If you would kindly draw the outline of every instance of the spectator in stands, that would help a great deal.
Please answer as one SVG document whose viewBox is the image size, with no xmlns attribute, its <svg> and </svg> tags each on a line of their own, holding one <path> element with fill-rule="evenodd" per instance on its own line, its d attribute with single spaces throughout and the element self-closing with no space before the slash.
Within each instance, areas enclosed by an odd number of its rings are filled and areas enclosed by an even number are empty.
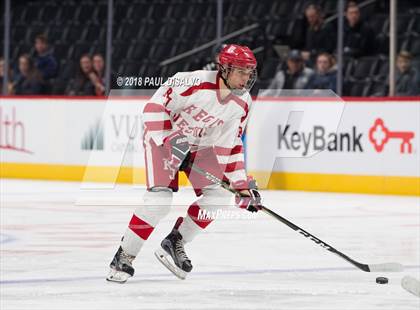
<svg viewBox="0 0 420 310">
<path fill-rule="evenodd" d="M 44 86 L 41 74 L 35 66 L 32 59 L 30 58 L 29 54 L 24 54 L 19 57 L 18 66 L 18 73 L 13 86 L 15 94 L 20 95 L 27 95 L 42 94 L 43 86 Z"/>
<path fill-rule="evenodd" d="M 282 70 L 277 73 L 266 90 L 261 93 L 262 96 L 279 96 L 282 89 L 304 89 L 309 79 L 313 75 L 313 70 L 305 67 L 304 61 L 301 54 L 299 50 L 291 50 L 288 55 L 287 64 L 286 70 Z"/>
<path fill-rule="evenodd" d="M 79 70 L 76 77 L 70 81 L 69 86 L 66 91 L 67 95 L 84 96 L 96 96 L 96 90 L 95 85 L 99 84 L 99 79 L 93 68 L 92 59 L 87 53 L 81 56 L 79 63 Z"/>
<path fill-rule="evenodd" d="M 4 59 L 0 57 L 0 95 L 4 93 L 2 93 L 3 89 L 3 81 L 5 69 L 5 66 Z M 13 78 L 12 77 L 12 72 L 9 66 L 8 71 L 8 80 L 9 80 L 5 96 L 6 95 L 13 93 L 13 83 L 11 82 Z"/>
<path fill-rule="evenodd" d="M 355 2 L 349 2 L 346 8 L 345 14 L 344 29 L 344 54 L 349 56 L 356 57 L 367 55 L 371 54 L 374 50 L 374 46 L 375 36 L 373 30 L 366 22 L 361 19 L 360 10 L 358 6 Z"/>
<path fill-rule="evenodd" d="M 412 56 L 409 52 L 405 51 L 401 51 L 398 55 L 396 65 L 397 65 L 396 80 L 396 96 L 412 96 L 420 94 L 420 78 L 419 73 L 411 65 Z"/>
<path fill-rule="evenodd" d="M 98 78 L 98 80 L 95 85 L 95 90 L 97 95 L 102 95 L 102 97 L 105 93 L 105 62 L 103 57 L 101 54 L 97 53 L 98 54 L 94 54 L 92 59 L 93 65 L 93 69 L 96 74 Z"/>
<path fill-rule="evenodd" d="M 44 34 L 36 35 L 35 42 L 35 55 L 34 59 L 35 65 L 41 74 L 43 79 L 46 83 L 46 87 L 45 92 L 48 93 L 50 92 L 50 80 L 56 77 L 58 72 L 58 67 L 57 62 L 50 49 L 48 43 L 47 38 Z"/>
<path fill-rule="evenodd" d="M 305 61 L 306 61 L 310 64 L 312 64 L 319 53 L 324 52 L 333 53 L 335 46 L 335 31 L 331 26 L 324 23 L 323 14 L 321 7 L 315 4 L 311 4 L 306 7 L 305 11 L 305 15 L 307 23 L 307 28 L 305 36 L 305 41 L 303 50 L 302 55 Z"/>
<path fill-rule="evenodd" d="M 327 53 L 322 53 L 318 55 L 316 62 L 316 70 L 315 74 L 310 77 L 307 86 L 306 84 L 306 89 L 330 89 L 336 91 L 337 82 L 336 77 L 336 71 L 334 68 L 334 59 L 332 55 Z"/>
</svg>

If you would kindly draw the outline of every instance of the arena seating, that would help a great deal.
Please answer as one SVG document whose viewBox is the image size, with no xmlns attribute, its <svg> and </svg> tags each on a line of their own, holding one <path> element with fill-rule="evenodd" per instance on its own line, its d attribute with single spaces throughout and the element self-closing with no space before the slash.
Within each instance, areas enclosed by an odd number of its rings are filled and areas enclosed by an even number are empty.
<svg viewBox="0 0 420 310">
<path fill-rule="evenodd" d="M 214 48 L 209 48 L 189 57 L 163 67 L 159 65 L 161 61 L 190 50 L 215 38 L 216 34 L 216 4 L 208 6 L 208 0 L 156 0 L 114 0 L 112 71 L 121 76 L 135 75 L 144 76 L 171 75 L 178 71 L 200 69 L 207 63 L 213 60 Z M 107 23 L 107 0 L 91 0 L 33 1 L 15 0 L 12 4 L 11 58 L 15 63 L 18 56 L 25 52 L 33 53 L 33 42 L 35 35 L 46 32 L 60 65 L 60 75 L 58 79 L 64 84 L 72 70 L 66 67 L 78 65 L 78 58 L 84 53 L 105 52 Z M 304 0 L 284 0 L 280 1 L 264 0 L 225 0 L 223 10 L 224 14 L 224 23 L 223 34 L 227 34 L 254 23 L 259 23 L 259 28 L 227 41 L 248 44 L 252 49 L 260 48 L 257 57 L 260 64 L 258 86 L 266 86 L 275 74 L 281 63 L 271 47 L 273 43 L 287 44 L 293 47 L 299 46 L 299 42 L 304 9 L 308 2 L 316 2 L 324 8 L 327 17 L 333 16 L 336 12 L 337 1 L 333 0 L 308 1 Z M 374 55 L 357 59 L 346 59 L 344 74 L 346 95 L 376 95 L 385 85 L 387 73 L 389 13 L 388 0 L 379 0 L 362 8 L 362 15 L 369 16 L 369 21 L 375 32 L 377 49 Z M 413 1 L 399 0 L 398 31 L 399 37 L 398 50 L 404 49 L 410 51 L 415 57 L 414 64 L 418 67 L 420 63 L 420 4 L 413 9 Z M 3 44 L 3 14 L 0 18 L 0 44 Z M 59 94 L 62 90 L 59 86 L 56 90 Z"/>
</svg>

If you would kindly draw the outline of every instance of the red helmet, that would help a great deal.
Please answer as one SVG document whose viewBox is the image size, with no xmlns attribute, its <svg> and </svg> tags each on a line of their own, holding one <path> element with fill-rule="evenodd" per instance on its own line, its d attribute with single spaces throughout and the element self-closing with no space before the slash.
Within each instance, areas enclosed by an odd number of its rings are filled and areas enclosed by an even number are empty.
<svg viewBox="0 0 420 310">
<path fill-rule="evenodd" d="M 255 69 L 257 65 L 256 59 L 253 53 L 247 46 L 243 46 L 232 44 L 228 44 L 220 52 L 218 57 L 219 65 L 225 66 L 229 66 L 243 68 L 248 68 Z"/>
<path fill-rule="evenodd" d="M 218 67 L 220 74 L 226 85 L 230 88 L 228 80 L 229 73 L 235 68 L 248 69 L 252 70 L 251 75 L 248 81 L 245 86 L 245 89 L 249 91 L 252 87 L 256 80 L 257 74 L 256 70 L 257 62 L 255 57 L 253 53 L 247 46 L 243 46 L 232 44 L 228 44 L 221 50 L 218 56 Z"/>
</svg>

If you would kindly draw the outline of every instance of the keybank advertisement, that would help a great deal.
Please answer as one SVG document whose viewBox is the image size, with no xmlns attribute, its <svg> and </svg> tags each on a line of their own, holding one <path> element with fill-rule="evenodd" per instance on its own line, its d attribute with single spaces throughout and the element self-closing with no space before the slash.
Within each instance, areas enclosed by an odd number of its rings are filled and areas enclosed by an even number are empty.
<svg viewBox="0 0 420 310">
<path fill-rule="evenodd" d="M 346 102 L 340 114 L 338 109 L 332 114 L 328 104 L 321 102 L 299 102 L 287 103 L 264 101 L 256 104 L 253 108 L 247 131 L 247 168 L 251 171 L 271 171 L 282 172 L 348 174 L 363 175 L 408 176 L 419 177 L 420 164 L 419 147 L 420 106 L 418 102 Z"/>
<path fill-rule="evenodd" d="M 264 101 L 255 102 L 251 111 L 247 130 L 246 163 L 249 171 L 271 171 L 284 172 L 396 176 L 419 176 L 419 131 L 420 103 L 415 101 L 399 102 L 318 102 L 313 100 L 306 102 Z M 29 163 L 108 167 L 144 167 L 143 147 L 141 142 L 142 130 L 142 111 L 146 100 L 134 99 L 90 100 L 74 99 L 19 99 L 1 99 L 0 104 L 0 158 L 2 163 Z"/>
</svg>

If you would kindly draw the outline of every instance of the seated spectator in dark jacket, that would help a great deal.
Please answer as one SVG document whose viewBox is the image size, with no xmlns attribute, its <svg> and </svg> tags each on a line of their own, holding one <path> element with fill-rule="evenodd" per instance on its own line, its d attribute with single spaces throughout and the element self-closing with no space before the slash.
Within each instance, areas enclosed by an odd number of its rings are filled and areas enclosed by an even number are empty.
<svg viewBox="0 0 420 310">
<path fill-rule="evenodd" d="M 68 95 L 79 96 L 96 96 L 96 91 L 95 84 L 99 83 L 99 79 L 93 69 L 92 61 L 88 53 L 81 56 L 79 63 L 79 70 L 76 77 L 70 81 L 69 86 L 66 92 Z"/>
<path fill-rule="evenodd" d="M 412 57 L 410 53 L 406 51 L 402 51 L 398 54 L 396 65 L 397 65 L 396 76 L 396 92 L 395 90 L 397 96 L 412 96 L 420 94 L 420 78 L 419 73 L 411 65 L 411 61 Z"/>
<path fill-rule="evenodd" d="M 95 86 L 97 95 L 102 95 L 102 97 L 105 93 L 105 62 L 103 56 L 98 53 L 93 55 L 92 60 L 93 65 L 93 69 L 97 76 L 98 77 L 98 81 Z"/>
<path fill-rule="evenodd" d="M 361 20 L 360 10 L 357 4 L 351 1 L 346 8 L 344 26 L 344 40 L 343 44 L 344 48 L 344 54 L 351 56 L 356 57 L 368 55 L 372 53 L 374 48 L 373 44 L 374 44 L 375 37 L 374 33 L 372 29 L 365 21 Z"/>
<path fill-rule="evenodd" d="M 333 53 L 335 46 L 335 31 L 331 26 L 324 23 L 322 10 L 319 6 L 314 4 L 311 4 L 306 7 L 305 11 L 305 15 L 307 23 L 307 28 L 305 36 L 305 42 L 303 50 L 302 55 L 305 61 L 312 63 L 315 59 L 316 55 L 322 52 Z"/>
<path fill-rule="evenodd" d="M 11 82 L 13 78 L 12 75 L 12 71 L 10 70 L 10 66 L 8 69 L 8 84 L 6 88 L 6 92 L 5 94 L 1 93 L 3 92 L 3 81 L 5 70 L 6 70 L 5 65 L 4 59 L 0 57 L 0 96 L 1 94 L 5 95 L 12 94 L 13 92 L 13 83 Z"/>
<path fill-rule="evenodd" d="M 334 63 L 334 59 L 330 54 L 326 53 L 322 53 L 318 55 L 316 62 L 316 69 L 315 74 L 310 77 L 307 86 L 306 84 L 306 89 L 329 89 L 335 92 L 337 84 L 336 74 L 336 70 L 333 69 Z"/>
<path fill-rule="evenodd" d="M 34 65 L 33 61 L 27 53 L 19 57 L 18 72 L 17 76 L 14 82 L 14 93 L 18 95 L 27 95 L 42 94 L 43 86 L 43 82 L 42 77 L 40 73 Z"/>
<path fill-rule="evenodd" d="M 44 81 L 48 81 L 53 78 L 57 76 L 58 67 L 57 62 L 50 49 L 48 44 L 47 37 L 42 34 L 35 37 L 35 51 L 36 51 L 34 59 L 35 59 L 35 64 L 37 68 L 40 72 Z"/>
<path fill-rule="evenodd" d="M 303 59 L 299 50 L 293 50 L 289 52 L 287 62 L 287 66 L 286 70 L 282 70 L 278 72 L 271 82 L 267 89 L 260 94 L 263 96 L 279 96 L 282 89 L 304 89 L 310 77 L 313 73 L 313 70 L 305 67 Z"/>
</svg>

